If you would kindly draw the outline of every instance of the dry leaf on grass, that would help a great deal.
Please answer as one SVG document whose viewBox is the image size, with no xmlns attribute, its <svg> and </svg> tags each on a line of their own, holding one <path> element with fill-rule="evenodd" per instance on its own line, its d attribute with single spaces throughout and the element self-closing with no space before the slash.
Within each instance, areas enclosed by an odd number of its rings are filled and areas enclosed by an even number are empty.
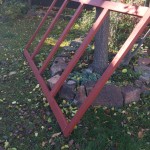
<svg viewBox="0 0 150 150">
<path fill-rule="evenodd" d="M 61 133 L 61 132 L 57 133 L 56 133 L 52 135 L 52 138 L 58 137 Z"/>
</svg>

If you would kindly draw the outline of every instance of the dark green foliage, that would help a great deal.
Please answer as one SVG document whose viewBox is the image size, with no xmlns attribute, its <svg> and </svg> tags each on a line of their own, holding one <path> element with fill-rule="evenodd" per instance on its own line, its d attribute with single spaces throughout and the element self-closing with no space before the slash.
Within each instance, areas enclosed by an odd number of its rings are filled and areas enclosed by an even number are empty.
<svg viewBox="0 0 150 150">
<path fill-rule="evenodd" d="M 126 84 L 124 85 L 131 83 L 132 83 L 137 79 L 139 78 L 140 74 L 139 73 L 135 73 L 135 71 L 133 71 L 133 69 L 129 66 L 130 67 L 123 68 L 121 67 L 115 71 L 116 72 L 112 75 L 111 80 L 111 81 L 116 83 L 117 85 L 117 83 L 120 84 Z M 125 69 L 125 73 L 124 71 Z"/>
<path fill-rule="evenodd" d="M 135 17 L 127 15 L 116 13 L 112 12 L 111 15 L 111 20 L 110 25 L 111 23 L 111 27 L 110 32 L 111 30 L 110 36 L 111 34 L 110 38 L 110 42 L 109 44 L 111 48 L 111 49 L 115 50 L 119 50 L 122 45 L 126 40 L 133 29 L 133 28 L 136 23 L 138 19 Z"/>
<path fill-rule="evenodd" d="M 78 84 L 82 84 L 87 82 L 90 81 L 97 81 L 100 77 L 101 76 L 97 73 L 91 73 L 93 74 L 84 71 L 82 72 L 78 72 L 74 71 L 76 72 L 71 73 L 69 78 L 76 81 Z"/>
</svg>

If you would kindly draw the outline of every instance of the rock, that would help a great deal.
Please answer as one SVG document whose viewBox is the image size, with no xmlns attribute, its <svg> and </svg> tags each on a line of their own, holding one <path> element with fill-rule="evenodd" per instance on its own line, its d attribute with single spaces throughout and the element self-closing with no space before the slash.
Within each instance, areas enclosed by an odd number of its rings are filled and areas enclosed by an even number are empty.
<svg viewBox="0 0 150 150">
<path fill-rule="evenodd" d="M 108 84 L 109 85 L 105 85 L 98 96 L 97 97 L 95 101 L 93 102 L 93 106 L 103 105 L 106 106 L 110 106 L 119 107 L 123 105 L 123 97 L 121 91 L 122 90 L 118 87 L 114 85 Z M 95 82 L 91 82 L 87 84 L 86 83 L 86 88 L 87 96 L 93 88 L 95 84 Z"/>
<path fill-rule="evenodd" d="M 1 147 L 0 145 L 0 150 L 5 150 Z"/>
<path fill-rule="evenodd" d="M 135 72 L 143 74 L 141 73 L 145 73 L 150 74 L 150 67 L 146 66 L 134 66 L 134 68 Z"/>
<path fill-rule="evenodd" d="M 89 73 L 93 73 L 93 69 L 94 68 L 90 67 L 86 69 L 85 68 L 84 72 Z"/>
<path fill-rule="evenodd" d="M 66 50 L 62 51 L 58 56 L 60 57 L 64 57 L 67 63 L 69 60 L 70 59 L 67 60 L 68 57 L 69 59 L 72 55 L 72 52 L 68 51 L 64 51 Z M 74 53 L 74 52 L 73 51 L 73 53 Z"/>
<path fill-rule="evenodd" d="M 128 85 L 129 86 L 122 87 L 122 92 L 124 100 L 125 105 L 126 104 L 130 103 L 134 101 L 139 101 L 140 100 L 140 96 L 141 92 L 142 92 L 140 88 L 138 88 Z"/>
<path fill-rule="evenodd" d="M 89 81 L 85 83 L 84 84 L 86 91 L 86 92 L 88 96 L 91 90 L 92 90 L 95 85 L 96 82 L 94 81 Z"/>
<path fill-rule="evenodd" d="M 140 80 L 135 80 L 134 84 L 135 84 L 136 87 L 141 88 L 143 86 L 143 82 Z"/>
<path fill-rule="evenodd" d="M 73 80 L 68 80 L 67 85 L 68 86 L 73 90 L 76 88 L 76 82 Z"/>
<path fill-rule="evenodd" d="M 79 104 L 82 104 L 87 96 L 86 95 L 85 87 L 82 85 L 79 87 L 78 87 L 75 99 L 73 99 L 79 102 Z"/>
<path fill-rule="evenodd" d="M 69 46 L 65 46 L 63 47 L 65 51 L 75 51 L 77 49 L 74 47 Z"/>
<path fill-rule="evenodd" d="M 52 77 L 48 80 L 47 81 L 48 86 L 52 89 L 55 84 L 56 84 L 60 77 L 60 75 L 56 75 Z"/>
<path fill-rule="evenodd" d="M 62 99 L 63 98 L 67 100 L 73 100 L 75 96 L 76 82 L 72 80 L 69 80 L 68 82 L 63 85 L 59 92 L 59 95 Z"/>
<path fill-rule="evenodd" d="M 150 65 L 150 58 L 140 58 L 138 59 L 138 63 L 141 67 L 142 65 L 146 66 Z"/>
<path fill-rule="evenodd" d="M 139 80 L 143 81 L 144 83 L 149 84 L 150 82 L 150 74 L 144 73 L 139 77 Z"/>
<path fill-rule="evenodd" d="M 64 57 L 57 57 L 54 61 L 52 66 L 50 68 L 51 75 L 53 76 L 57 74 L 61 74 L 67 66 L 67 65 L 66 61 Z"/>
<path fill-rule="evenodd" d="M 119 107 L 123 106 L 123 97 L 121 91 L 122 90 L 118 87 L 114 85 L 108 85 L 110 84 L 106 85 L 105 85 L 103 89 L 102 89 L 100 93 L 96 99 L 93 104 L 95 106 L 101 105 L 115 107 Z"/>
<path fill-rule="evenodd" d="M 73 40 L 70 44 L 70 46 L 75 48 L 79 48 L 82 43 L 82 41 L 80 37 L 79 39 L 77 39 Z"/>
</svg>

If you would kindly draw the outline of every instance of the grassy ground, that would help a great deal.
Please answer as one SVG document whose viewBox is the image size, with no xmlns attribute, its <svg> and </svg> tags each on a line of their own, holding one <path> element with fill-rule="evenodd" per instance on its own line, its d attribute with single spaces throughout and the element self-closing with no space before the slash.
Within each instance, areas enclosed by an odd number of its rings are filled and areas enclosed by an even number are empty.
<svg viewBox="0 0 150 150">
<path fill-rule="evenodd" d="M 5 149 L 12 150 L 49 150 L 53 149 L 55 150 L 64 149 L 97 150 L 150 150 L 150 129 L 149 131 L 150 123 L 150 96 L 141 97 L 141 101 L 129 105 L 118 109 L 102 107 L 96 108 L 90 108 L 69 138 L 64 138 L 57 123 L 55 118 L 46 102 L 45 98 L 42 93 L 30 69 L 27 64 L 22 52 L 25 45 L 41 19 L 39 18 L 33 19 L 25 18 L 20 20 L 4 22 L 0 22 L 0 146 Z M 56 27 L 56 31 L 52 33 L 54 37 L 59 35 L 58 31 Z M 75 32 L 80 35 L 81 32 Z"/>
</svg>

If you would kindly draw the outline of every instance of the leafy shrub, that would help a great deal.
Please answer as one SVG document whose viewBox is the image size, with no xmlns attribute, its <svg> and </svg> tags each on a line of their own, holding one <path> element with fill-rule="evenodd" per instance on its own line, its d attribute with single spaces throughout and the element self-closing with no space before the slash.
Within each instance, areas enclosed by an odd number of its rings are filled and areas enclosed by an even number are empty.
<svg viewBox="0 0 150 150">
<path fill-rule="evenodd" d="M 27 13 L 28 8 L 26 3 L 22 1 L 14 0 L 9 1 L 5 0 L 0 7 L 1 7 L 1 11 L 0 14 L 1 12 L 1 17 L 14 19 L 20 17 L 21 17 L 25 14 Z"/>
<path fill-rule="evenodd" d="M 115 50 L 119 50 L 122 45 L 126 40 L 130 34 L 134 27 L 137 23 L 138 21 L 139 23 L 139 19 L 136 17 L 130 15 L 126 15 L 121 13 L 111 12 L 110 15 L 111 16 L 110 19 L 110 40 L 109 44 L 111 49 Z M 137 0 L 135 0 L 134 3 L 139 6 L 144 4 L 143 1 Z M 129 4 L 133 3 L 133 1 L 129 0 L 123 0 L 124 3 L 128 3 Z M 112 1 L 116 1 L 118 0 L 114 0 Z"/>
<path fill-rule="evenodd" d="M 87 32 L 90 28 L 93 23 L 94 19 L 95 21 L 95 16 L 96 10 L 95 9 L 88 11 L 84 10 L 80 19 L 79 20 L 79 26 L 80 30 L 85 31 Z"/>
</svg>

